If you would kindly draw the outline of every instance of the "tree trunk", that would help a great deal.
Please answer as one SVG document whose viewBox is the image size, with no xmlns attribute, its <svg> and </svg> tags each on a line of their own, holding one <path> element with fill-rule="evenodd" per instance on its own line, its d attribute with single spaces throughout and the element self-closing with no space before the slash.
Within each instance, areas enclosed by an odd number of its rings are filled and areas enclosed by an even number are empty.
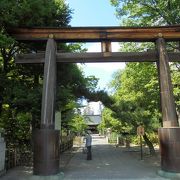
<svg viewBox="0 0 180 180">
<path fill-rule="evenodd" d="M 144 139 L 149 149 L 151 155 L 155 155 L 155 151 L 154 147 L 152 143 L 148 138 L 146 134 L 146 132 L 143 136 Z"/>
</svg>

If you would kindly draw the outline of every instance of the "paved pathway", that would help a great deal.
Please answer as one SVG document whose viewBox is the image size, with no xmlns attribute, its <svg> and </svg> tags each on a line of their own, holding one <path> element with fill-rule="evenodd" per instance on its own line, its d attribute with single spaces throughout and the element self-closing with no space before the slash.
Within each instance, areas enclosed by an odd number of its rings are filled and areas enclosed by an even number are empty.
<svg viewBox="0 0 180 180">
<path fill-rule="evenodd" d="M 145 179 L 160 179 L 158 180 L 164 179 L 157 175 L 157 171 L 159 170 L 159 158 L 153 158 L 146 154 L 143 161 L 140 158 L 140 152 L 132 149 L 128 149 L 120 147 L 116 147 L 112 145 L 107 144 L 106 138 L 95 136 L 93 138 L 93 144 L 92 155 L 93 159 L 90 161 L 86 161 L 86 154 L 83 154 L 81 150 L 80 150 L 75 154 L 66 168 L 64 169 L 65 179 L 92 179 L 132 179 L 136 180 Z"/>
<path fill-rule="evenodd" d="M 64 174 L 64 180 L 84 180 L 117 179 L 123 180 L 127 179 L 132 180 L 161 180 L 165 179 L 157 175 L 157 171 L 159 170 L 159 157 L 151 157 L 146 154 L 144 160 L 140 160 L 140 152 L 133 149 L 128 149 L 120 147 L 116 147 L 112 145 L 107 144 L 106 138 L 96 135 L 93 136 L 92 157 L 93 159 L 89 161 L 86 160 L 86 154 L 82 154 L 82 149 L 80 149 L 72 154 L 73 153 L 65 153 L 61 158 L 61 170 Z M 9 171 L 4 177 L 0 177 L 0 180 L 19 180 L 31 176 L 32 172 L 31 168 L 19 167 Z"/>
</svg>

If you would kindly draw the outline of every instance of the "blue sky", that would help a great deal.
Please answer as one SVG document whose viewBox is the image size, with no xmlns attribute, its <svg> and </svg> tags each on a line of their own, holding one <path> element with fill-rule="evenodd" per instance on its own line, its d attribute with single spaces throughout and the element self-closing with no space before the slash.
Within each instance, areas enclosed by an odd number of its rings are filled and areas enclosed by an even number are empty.
<svg viewBox="0 0 180 180">
<path fill-rule="evenodd" d="M 111 6 L 109 0 L 66 0 L 69 5 L 71 9 L 74 9 L 72 17 L 73 17 L 71 23 L 72 26 L 116 26 L 119 24 L 119 20 L 115 17 L 115 11 L 114 7 Z"/>
<path fill-rule="evenodd" d="M 78 27 L 87 26 L 118 26 L 120 21 L 116 18 L 115 13 L 115 8 L 111 6 L 110 1 L 111 0 L 66 0 L 66 1 L 69 5 L 69 7 L 73 10 L 72 19 L 70 25 L 73 27 L 80 26 Z M 112 74 L 119 69 L 120 69 L 124 68 L 125 64 L 123 63 L 90 63 L 83 65 L 83 69 L 86 76 L 91 75 L 93 75 L 99 78 L 99 84 L 98 84 L 101 89 L 108 89 L 107 85 L 110 81 L 112 77 Z M 89 43 L 84 46 L 87 47 L 89 52 L 100 52 L 100 44 L 96 43 Z M 117 43 L 113 43 L 112 46 L 113 51 L 118 51 L 119 49 L 119 44 Z"/>
</svg>

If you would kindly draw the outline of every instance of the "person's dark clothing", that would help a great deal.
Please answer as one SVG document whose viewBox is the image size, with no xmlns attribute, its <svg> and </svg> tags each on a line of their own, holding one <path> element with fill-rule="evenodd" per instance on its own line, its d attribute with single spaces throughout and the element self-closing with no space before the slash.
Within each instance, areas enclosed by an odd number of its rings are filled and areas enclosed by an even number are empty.
<svg viewBox="0 0 180 180">
<path fill-rule="evenodd" d="M 87 146 L 87 160 L 92 160 L 92 159 L 91 146 Z"/>
<path fill-rule="evenodd" d="M 92 142 L 92 136 L 88 133 L 85 138 L 86 140 L 87 156 L 87 160 L 92 160 L 91 146 Z"/>
</svg>

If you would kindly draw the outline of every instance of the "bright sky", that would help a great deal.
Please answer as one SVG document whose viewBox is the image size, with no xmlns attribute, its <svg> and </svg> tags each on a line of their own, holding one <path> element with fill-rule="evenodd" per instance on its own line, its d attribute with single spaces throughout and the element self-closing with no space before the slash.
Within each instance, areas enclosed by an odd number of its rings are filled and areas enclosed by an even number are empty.
<svg viewBox="0 0 180 180">
<path fill-rule="evenodd" d="M 115 15 L 115 11 L 114 7 L 112 7 L 109 0 L 66 0 L 66 1 L 69 5 L 69 7 L 73 10 L 72 19 L 70 25 L 74 27 L 77 26 L 117 26 L 119 25 L 119 21 L 116 17 Z M 86 76 L 93 75 L 99 78 L 99 84 L 98 84 L 101 89 L 107 89 L 107 85 L 110 81 L 114 72 L 125 67 L 125 63 L 89 63 L 84 65 L 83 64 L 83 68 Z M 99 52 L 101 51 L 100 44 L 98 43 L 89 43 L 84 47 L 87 47 L 89 52 Z M 119 49 L 119 44 L 117 43 L 112 43 L 112 50 L 114 51 L 118 51 Z"/>
</svg>

